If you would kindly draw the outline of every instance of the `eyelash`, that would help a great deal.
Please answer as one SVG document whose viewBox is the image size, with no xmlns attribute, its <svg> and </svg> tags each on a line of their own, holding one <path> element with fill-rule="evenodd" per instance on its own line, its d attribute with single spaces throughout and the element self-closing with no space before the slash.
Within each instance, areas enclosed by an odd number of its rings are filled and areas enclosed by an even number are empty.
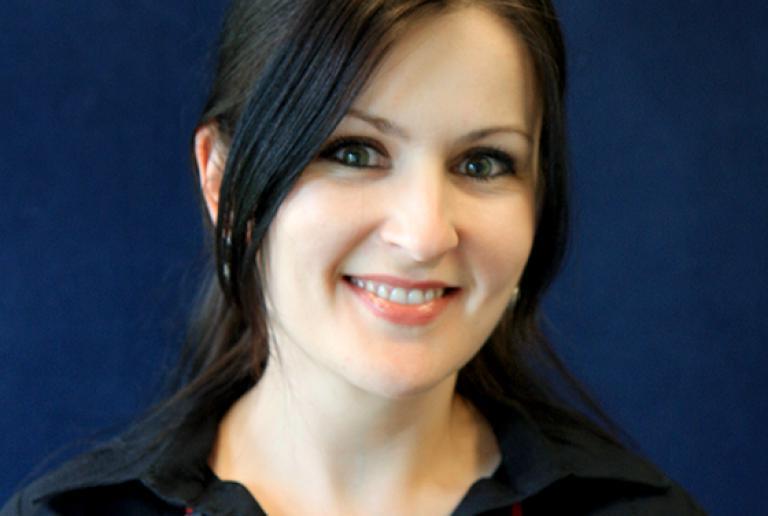
<svg viewBox="0 0 768 516">
<path fill-rule="evenodd" d="M 343 137 L 333 141 L 324 148 L 319 154 L 319 158 L 322 159 L 336 162 L 344 166 L 355 168 L 385 168 L 384 166 L 378 165 L 354 165 L 343 161 L 339 154 L 343 150 L 356 147 L 368 150 L 369 154 L 374 153 L 386 159 L 390 158 L 377 142 L 364 138 L 353 138 Z"/>
<path fill-rule="evenodd" d="M 489 181 L 504 176 L 513 176 L 517 174 L 515 159 L 506 152 L 498 148 L 485 146 L 487 147 L 475 148 L 464 154 L 458 164 L 466 163 L 473 159 L 484 158 L 489 158 L 501 166 L 501 171 L 487 175 L 471 175 L 466 173 L 462 174 L 478 181 Z"/>
<path fill-rule="evenodd" d="M 474 175 L 464 172 L 456 172 L 473 180 L 484 182 L 503 176 L 517 175 L 515 159 L 506 152 L 496 147 L 485 146 L 472 149 L 464 154 L 452 167 L 454 169 L 474 159 L 490 158 L 494 162 L 501 167 L 501 171 L 486 175 Z M 351 168 L 387 168 L 382 165 L 355 165 L 343 161 L 339 154 L 340 152 L 353 147 L 357 147 L 361 149 L 366 149 L 369 154 L 373 153 L 385 159 L 390 158 L 376 141 L 365 138 L 357 138 L 341 137 L 328 144 L 319 154 L 320 159 L 332 161 Z"/>
</svg>

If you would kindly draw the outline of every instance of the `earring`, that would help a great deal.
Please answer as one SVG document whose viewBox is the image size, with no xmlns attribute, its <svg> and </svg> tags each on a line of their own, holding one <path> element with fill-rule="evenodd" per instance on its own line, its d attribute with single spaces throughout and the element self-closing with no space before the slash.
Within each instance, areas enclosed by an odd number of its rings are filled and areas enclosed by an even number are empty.
<svg viewBox="0 0 768 516">
<path fill-rule="evenodd" d="M 509 303 L 510 307 L 514 306 L 519 298 L 520 294 L 520 290 L 519 286 L 515 286 Z"/>
</svg>

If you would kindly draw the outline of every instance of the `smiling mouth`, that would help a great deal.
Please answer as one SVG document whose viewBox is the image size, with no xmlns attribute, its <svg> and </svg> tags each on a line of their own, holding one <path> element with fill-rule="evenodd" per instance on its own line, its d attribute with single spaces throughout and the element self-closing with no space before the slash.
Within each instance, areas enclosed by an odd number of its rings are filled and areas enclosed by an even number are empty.
<svg viewBox="0 0 768 516">
<path fill-rule="evenodd" d="M 373 314 L 395 324 L 411 326 L 416 325 L 425 325 L 436 319 L 458 295 L 461 289 L 457 287 L 444 286 L 440 283 L 432 284 L 426 282 L 422 285 L 429 288 L 416 288 L 412 286 L 401 286 L 403 282 L 397 279 L 388 284 L 385 277 L 380 279 L 360 278 L 352 276 L 344 276 L 343 280 Z"/>
<path fill-rule="evenodd" d="M 344 280 L 358 288 L 366 291 L 378 298 L 398 304 L 403 305 L 419 305 L 431 302 L 450 294 L 459 289 L 452 287 L 430 288 L 409 288 L 394 286 L 384 282 L 375 281 L 368 279 L 363 279 L 351 276 L 345 276 Z"/>
</svg>

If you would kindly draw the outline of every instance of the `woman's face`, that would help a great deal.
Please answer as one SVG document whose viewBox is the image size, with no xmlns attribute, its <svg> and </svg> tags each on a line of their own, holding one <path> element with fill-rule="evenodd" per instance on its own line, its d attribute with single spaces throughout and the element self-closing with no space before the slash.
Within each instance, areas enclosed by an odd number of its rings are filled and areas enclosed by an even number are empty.
<svg viewBox="0 0 768 516">
<path fill-rule="evenodd" d="M 535 226 L 534 192 L 541 119 L 531 61 L 521 41 L 504 21 L 481 9 L 466 9 L 418 22 L 389 54 L 316 159 L 307 169 L 282 205 L 271 226 L 264 249 L 266 292 L 272 339 L 284 371 L 296 379 L 311 382 L 340 382 L 389 398 L 408 396 L 447 381 L 478 352 L 514 295 L 531 248 Z"/>
</svg>

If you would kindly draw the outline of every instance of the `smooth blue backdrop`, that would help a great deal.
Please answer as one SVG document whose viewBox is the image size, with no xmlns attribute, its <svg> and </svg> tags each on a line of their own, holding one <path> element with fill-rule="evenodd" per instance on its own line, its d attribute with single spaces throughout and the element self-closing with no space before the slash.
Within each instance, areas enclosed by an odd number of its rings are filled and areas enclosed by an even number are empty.
<svg viewBox="0 0 768 516">
<path fill-rule="evenodd" d="M 567 362 L 656 463 L 687 488 L 712 514 L 756 514 L 762 511 L 768 456 L 765 437 L 767 377 L 768 149 L 768 9 L 764 1 L 675 1 L 559 0 L 571 64 L 570 109 L 574 203 L 574 240 L 565 270 L 547 299 L 548 329 Z M 4 0 L 0 30 L 0 312 L 0 504 L 42 460 L 65 445 L 105 428 L 116 430 L 155 397 L 164 375 L 173 362 L 205 252 L 187 144 L 208 83 L 208 56 L 223 9 L 220 1 L 82 0 L 77 2 Z"/>
</svg>

